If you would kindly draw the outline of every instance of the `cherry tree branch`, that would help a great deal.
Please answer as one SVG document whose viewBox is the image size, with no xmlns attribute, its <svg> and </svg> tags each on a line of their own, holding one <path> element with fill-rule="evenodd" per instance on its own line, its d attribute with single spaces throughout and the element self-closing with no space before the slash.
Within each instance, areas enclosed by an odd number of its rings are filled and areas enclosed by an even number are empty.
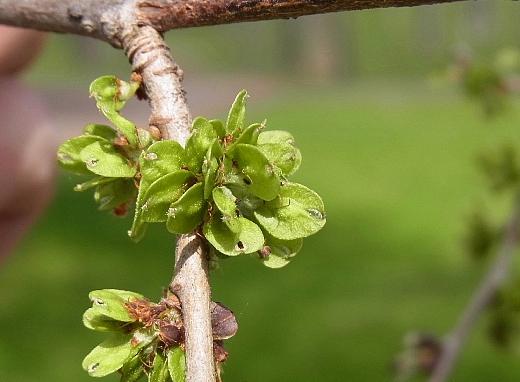
<svg viewBox="0 0 520 382">
<path fill-rule="evenodd" d="M 520 197 L 517 197 L 516 203 L 512 214 L 505 228 L 505 232 L 497 256 L 488 272 L 484 277 L 461 316 L 457 324 L 444 341 L 441 356 L 435 368 L 429 381 L 432 382 L 443 382 L 448 381 L 464 344 L 467 340 L 471 332 L 481 315 L 492 301 L 500 287 L 502 286 L 509 276 L 512 260 L 520 239 Z"/>
<path fill-rule="evenodd" d="M 145 89 L 151 108 L 150 126 L 159 127 L 163 139 L 173 139 L 185 146 L 190 133 L 191 118 L 187 105 L 185 94 L 181 86 L 182 72 L 174 61 L 161 35 L 152 27 L 130 27 L 122 33 L 122 45 L 133 66 L 134 71 L 142 76 Z M 211 292 L 209 282 L 207 250 L 202 239 L 195 234 L 180 235 L 177 241 L 174 277 L 169 287 L 180 299 L 182 306 L 185 335 L 187 373 L 186 377 L 188 382 L 215 381 L 215 367 L 214 363 L 210 305 L 211 301 Z"/>
<path fill-rule="evenodd" d="M 142 24 L 151 25 L 158 30 L 163 31 L 179 28 L 193 27 L 253 21 L 295 18 L 306 15 L 345 11 L 379 8 L 400 7 L 406 7 L 453 2 L 462 0 L 334 0 L 330 1 L 316 0 L 208 0 L 204 1 L 196 0 L 140 0 L 137 5 L 140 9 L 138 21 Z"/>
<path fill-rule="evenodd" d="M 365 9 L 395 7 L 406 7 L 460 1 L 464 0 L 285 0 L 81 0 L 0 0 L 0 24 L 4 24 L 46 31 L 85 35 L 107 41 L 116 46 L 121 44 L 119 37 L 122 25 L 120 15 L 122 9 L 132 8 L 135 16 L 133 23 L 151 26 L 155 29 L 163 32 L 171 29 L 264 20 L 296 18 L 303 15 Z"/>
</svg>

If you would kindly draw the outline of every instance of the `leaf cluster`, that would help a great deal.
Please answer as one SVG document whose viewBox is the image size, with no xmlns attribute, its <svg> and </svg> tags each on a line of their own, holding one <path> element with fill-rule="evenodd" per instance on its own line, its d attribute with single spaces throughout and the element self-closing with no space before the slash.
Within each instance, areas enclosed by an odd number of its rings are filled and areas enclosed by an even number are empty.
<svg viewBox="0 0 520 382">
<path fill-rule="evenodd" d="M 173 294 L 157 303 L 152 303 L 141 295 L 133 292 L 111 289 L 93 291 L 89 295 L 93 305 L 83 315 L 84 325 L 89 329 L 110 334 L 108 338 L 90 352 L 83 361 L 83 367 L 92 377 L 102 377 L 118 371 L 122 382 L 135 382 L 147 377 L 148 382 L 185 382 L 185 363 L 184 324 L 182 320 L 182 309 L 178 298 Z M 211 320 L 213 332 L 215 360 L 217 367 L 227 359 L 227 353 L 223 347 L 223 340 L 230 338 L 236 333 L 238 326 L 233 313 L 221 304 L 212 302 L 212 313 Z"/>
<path fill-rule="evenodd" d="M 205 237 L 217 257 L 256 253 L 266 266 L 276 268 L 286 265 L 302 246 L 302 239 L 319 231 L 326 222 L 323 202 L 318 194 L 305 186 L 287 180 L 300 166 L 302 157 L 292 135 L 285 131 L 265 131 L 265 122 L 246 125 L 245 118 L 247 91 L 242 91 L 237 95 L 225 122 L 198 117 L 193 122 L 191 135 L 185 147 L 174 141 L 155 141 L 148 131 L 139 129 L 119 114 L 126 101 L 139 88 L 137 83 L 127 83 L 110 76 L 98 78 L 91 86 L 91 94 L 95 97 L 99 109 L 114 125 L 116 129 L 99 125 L 88 125 L 85 134 L 65 142 L 58 151 L 58 159 L 64 168 L 80 174 L 95 174 L 94 178 L 76 187 L 79 191 L 96 186 L 95 197 L 101 209 L 123 210 L 132 202 L 135 206 L 134 220 L 129 235 L 139 241 L 144 235 L 147 225 L 151 223 L 165 223 L 168 231 L 177 235 L 197 231 Z"/>
</svg>

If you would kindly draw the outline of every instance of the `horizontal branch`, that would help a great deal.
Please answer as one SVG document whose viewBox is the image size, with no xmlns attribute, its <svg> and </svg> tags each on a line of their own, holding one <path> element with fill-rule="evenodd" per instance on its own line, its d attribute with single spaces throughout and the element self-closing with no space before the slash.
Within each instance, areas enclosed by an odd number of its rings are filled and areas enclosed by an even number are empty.
<svg viewBox="0 0 520 382">
<path fill-rule="evenodd" d="M 464 0 L 334 0 L 330 1 L 318 0 L 208 0 L 204 1 L 198 0 L 138 0 L 138 6 L 139 23 L 152 26 L 159 31 L 167 31 L 172 29 L 253 21 L 295 18 L 306 15 L 377 8 L 402 7 L 408 7 L 452 2 Z"/>
<path fill-rule="evenodd" d="M 171 29 L 264 20 L 296 18 L 304 15 L 374 8 L 405 7 L 460 1 L 465 0 L 293 0 L 81 0 L 0 0 L 0 24 L 3 24 L 52 32 L 69 33 L 88 36 L 107 41 L 115 46 L 122 47 L 121 32 L 128 27 L 128 22 L 141 26 L 146 25 L 163 32 Z M 121 13 L 126 16 L 121 18 Z"/>
</svg>

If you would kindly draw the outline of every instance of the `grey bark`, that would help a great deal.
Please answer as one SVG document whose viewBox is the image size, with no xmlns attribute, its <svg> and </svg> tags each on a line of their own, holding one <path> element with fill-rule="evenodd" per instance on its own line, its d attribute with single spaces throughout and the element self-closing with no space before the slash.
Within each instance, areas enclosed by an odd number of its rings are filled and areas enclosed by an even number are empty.
<svg viewBox="0 0 520 382">
<path fill-rule="evenodd" d="M 53 32 L 70 33 L 90 36 L 107 41 L 116 46 L 121 46 L 120 33 L 125 26 L 120 15 L 122 10 L 131 9 L 134 16 L 131 24 L 142 26 L 147 25 L 163 32 L 171 29 L 273 19 L 288 19 L 313 14 L 386 7 L 404 7 L 460 1 L 465 0 L 333 0 L 329 1 L 317 0 L 151 0 L 84 0 L 80 1 L 70 0 L 0 0 L 0 24 L 4 24 Z"/>
</svg>

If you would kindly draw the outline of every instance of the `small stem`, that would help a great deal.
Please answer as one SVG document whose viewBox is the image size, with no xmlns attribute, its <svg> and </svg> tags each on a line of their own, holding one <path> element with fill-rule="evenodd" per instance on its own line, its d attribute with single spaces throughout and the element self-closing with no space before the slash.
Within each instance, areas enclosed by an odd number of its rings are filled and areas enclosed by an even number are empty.
<svg viewBox="0 0 520 382">
<path fill-rule="evenodd" d="M 520 196 L 517 196 L 513 211 L 505 228 L 504 234 L 499 251 L 494 262 L 478 288 L 474 294 L 455 327 L 444 341 L 442 354 L 433 372 L 429 382 L 445 382 L 450 377 L 463 346 L 481 315 L 493 300 L 497 292 L 507 279 L 509 275 L 512 261 L 519 240 L 520 226 Z"/>
<path fill-rule="evenodd" d="M 215 370 L 210 306 L 211 298 L 208 270 L 207 250 L 201 237 L 194 233 L 180 236 L 177 241 L 175 268 L 175 273 L 170 288 L 181 300 L 185 330 L 186 360 L 187 368 L 186 381 L 191 382 L 215 382 Z M 131 28 L 123 34 L 122 44 L 136 72 L 142 76 L 145 89 L 151 108 L 150 124 L 160 129 L 163 139 L 172 139 L 184 146 L 190 134 L 191 119 L 181 82 L 182 72 L 175 63 L 161 35 L 151 27 Z"/>
</svg>

